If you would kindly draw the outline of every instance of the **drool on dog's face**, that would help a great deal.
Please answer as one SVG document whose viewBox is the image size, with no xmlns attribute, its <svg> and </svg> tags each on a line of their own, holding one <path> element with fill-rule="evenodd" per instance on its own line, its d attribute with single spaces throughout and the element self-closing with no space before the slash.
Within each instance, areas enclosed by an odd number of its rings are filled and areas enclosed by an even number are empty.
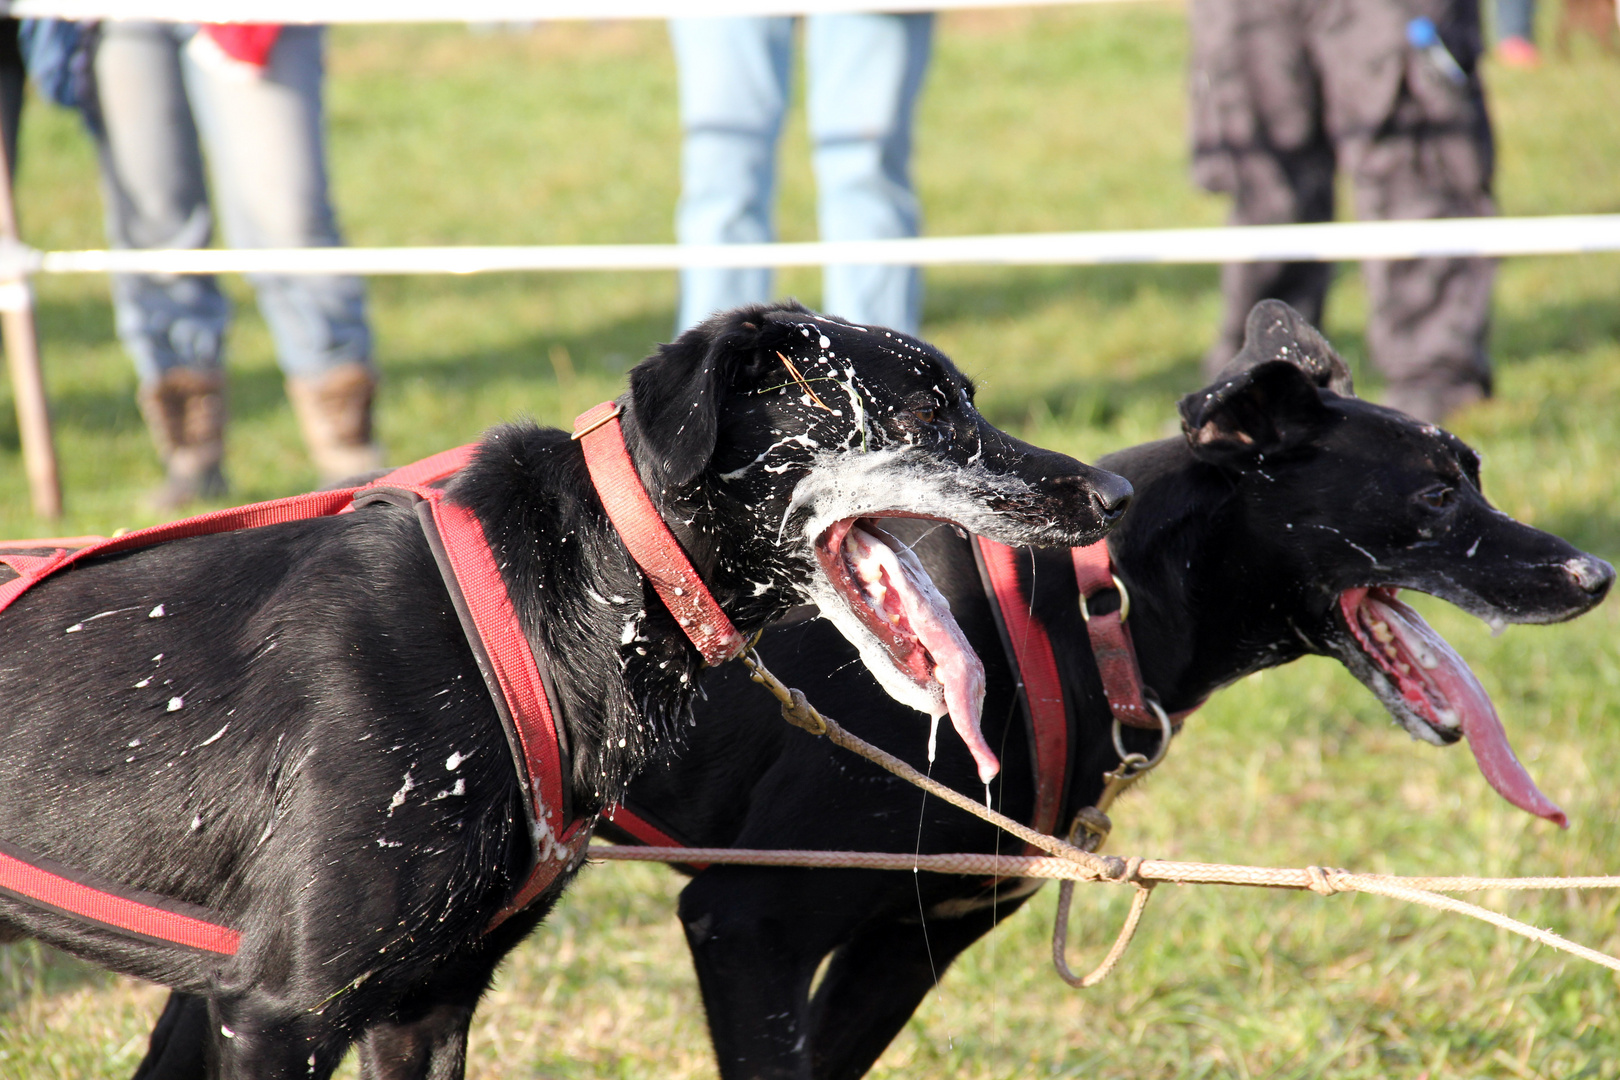
<svg viewBox="0 0 1620 1080">
<path fill-rule="evenodd" d="M 1515 757 L 1489 698 L 1460 656 L 1396 593 L 1407 588 L 1445 599 L 1499 628 L 1509 623 L 1550 623 L 1574 618 L 1602 601 L 1615 576 L 1608 563 L 1494 509 L 1482 494 L 1479 455 L 1449 432 L 1354 397 L 1342 360 L 1290 307 L 1271 300 L 1250 313 L 1250 346 L 1239 360 L 1255 363 L 1182 402 L 1183 423 L 1193 452 L 1220 466 L 1251 494 L 1244 503 L 1266 519 L 1253 533 L 1277 539 L 1269 562 L 1277 579 L 1309 583 L 1297 600 L 1296 629 L 1316 652 L 1337 656 L 1414 737 L 1443 746 L 1466 737 L 1484 776 L 1501 795 L 1527 811 L 1565 825 L 1564 814 L 1540 792 Z"/>
<path fill-rule="evenodd" d="M 894 698 L 937 717 L 948 711 L 988 777 L 997 765 L 976 731 L 983 671 L 942 600 L 911 553 L 873 524 L 874 518 L 912 516 L 940 520 L 1010 544 L 1073 545 L 1094 542 L 1119 520 L 1131 493 L 1124 478 L 1018 441 L 988 424 L 972 405 L 972 384 L 935 348 L 898 332 L 821 317 L 796 305 L 749 308 L 714 317 L 632 372 L 627 428 L 633 454 L 668 519 L 717 522 L 713 534 L 675 530 L 737 625 L 764 625 L 798 602 L 813 601 L 859 649 L 865 663 Z"/>
</svg>

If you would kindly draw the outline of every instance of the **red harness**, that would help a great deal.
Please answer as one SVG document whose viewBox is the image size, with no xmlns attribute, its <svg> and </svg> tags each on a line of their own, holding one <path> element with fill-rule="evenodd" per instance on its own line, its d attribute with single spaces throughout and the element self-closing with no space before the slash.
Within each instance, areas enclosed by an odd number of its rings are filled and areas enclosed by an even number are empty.
<svg viewBox="0 0 1620 1080">
<path fill-rule="evenodd" d="M 1017 576 L 1019 550 L 976 535 L 975 555 L 1007 657 L 1012 664 L 1028 727 L 1035 783 L 1035 799 L 1031 827 L 1053 835 L 1070 783 L 1069 708 L 1048 630 L 1033 614 Z M 1158 730 L 1159 722 L 1146 703 L 1136 655 L 1127 625 L 1128 593 L 1114 571 L 1106 540 L 1072 550 L 1072 559 L 1093 654 L 1111 711 L 1121 724 Z M 608 811 L 609 821 L 643 845 L 668 847 L 690 847 L 637 810 L 622 804 Z M 1121 607 L 1109 613 L 1091 613 L 1089 601 L 1108 588 L 1120 592 Z M 1196 706 L 1169 717 L 1178 725 Z"/>
<path fill-rule="evenodd" d="M 466 465 L 477 447 L 463 446 L 398 469 L 363 487 L 309 494 L 215 512 L 111 538 L 80 538 L 88 544 L 72 552 L 62 545 L 47 555 L 0 555 L 19 577 L 0 585 L 0 612 L 43 578 L 87 558 L 145 547 L 161 542 L 341 514 L 382 500 L 415 510 L 508 737 L 533 839 L 533 864 L 528 876 L 485 931 L 491 930 L 535 900 L 581 853 L 589 835 L 588 823 L 570 813 L 566 757 L 549 673 L 524 636 L 480 522 L 470 510 L 446 500 L 438 484 Z M 612 524 L 707 662 L 716 663 L 740 652 L 743 640 L 703 584 L 648 497 L 625 448 L 616 405 L 607 402 L 575 421 L 588 469 Z M 132 936 L 227 955 L 237 953 L 241 935 L 205 909 L 103 881 L 0 841 L 0 893 Z"/>
</svg>

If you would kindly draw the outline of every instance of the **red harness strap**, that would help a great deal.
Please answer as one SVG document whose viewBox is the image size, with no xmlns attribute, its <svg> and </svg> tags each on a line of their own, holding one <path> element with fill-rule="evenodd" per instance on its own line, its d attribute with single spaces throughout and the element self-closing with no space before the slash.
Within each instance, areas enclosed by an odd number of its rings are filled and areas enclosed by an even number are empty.
<svg viewBox="0 0 1620 1080">
<path fill-rule="evenodd" d="M 610 823 L 629 835 L 638 843 L 645 846 L 680 847 L 690 846 L 652 823 L 640 814 L 630 809 L 621 802 L 607 810 L 604 815 Z M 687 863 L 697 872 L 705 869 L 711 864 L 703 863 Z"/>
<path fill-rule="evenodd" d="M 1121 724 L 1157 730 L 1160 725 L 1143 698 L 1141 677 L 1134 647 L 1126 620 L 1128 613 L 1128 593 L 1113 571 L 1110 553 L 1105 539 L 1088 546 L 1070 549 L 1094 659 L 1113 715 Z M 1107 588 L 1120 592 L 1120 608 L 1105 614 L 1089 612 L 1088 601 Z"/>
<path fill-rule="evenodd" d="M 534 899 L 580 851 L 587 835 L 580 822 L 567 823 L 560 737 L 538 663 L 522 633 L 480 523 L 468 509 L 444 501 L 442 489 L 426 486 L 448 477 L 468 463 L 476 447 L 466 445 L 397 469 L 365 487 L 315 493 L 215 512 L 111 538 L 77 538 L 87 545 L 71 552 L 63 545 L 48 555 L 0 555 L 20 576 L 0 585 L 0 612 L 43 578 L 85 558 L 139 548 L 174 539 L 220 533 L 349 512 L 358 504 L 398 493 L 418 502 L 418 514 L 465 626 L 511 740 L 521 782 L 533 815 L 535 868 L 490 929 Z M 97 880 L 47 859 L 0 842 L 0 891 L 123 933 L 231 956 L 240 945 L 240 934 L 200 908 Z M 45 545 L 52 541 L 26 541 L 6 546 Z"/>
<path fill-rule="evenodd" d="M 1030 827 L 1050 835 L 1057 827 L 1067 785 L 1069 750 L 1069 715 L 1054 652 L 1045 626 L 1033 615 L 1018 583 L 1017 566 L 1018 550 L 980 536 L 974 536 L 994 601 L 991 606 L 1003 635 L 1003 643 L 1013 664 L 1017 686 L 1029 723 L 1035 783 L 1035 805 Z"/>
<path fill-rule="evenodd" d="M 573 438 L 581 443 L 590 475 L 607 514 L 635 562 L 652 583 L 658 595 L 708 664 L 714 665 L 737 656 L 747 644 L 715 600 L 646 493 L 625 446 L 616 402 L 606 402 L 576 417 Z"/>
<path fill-rule="evenodd" d="M 466 445 L 397 469 L 365 487 L 315 493 L 215 512 L 111 538 L 24 542 L 9 546 L 38 549 L 53 545 L 51 555 L 0 554 L 19 577 L 0 585 L 0 612 L 41 579 L 80 560 L 173 540 L 345 513 L 374 500 L 414 506 L 511 744 L 530 826 L 535 861 L 527 878 L 486 928 L 486 934 L 534 901 L 583 850 L 590 831 L 569 814 L 562 730 L 553 712 L 545 672 L 522 631 L 482 526 L 469 509 L 447 501 L 435 484 L 467 465 L 476 447 Z M 746 643 L 710 593 L 647 496 L 625 446 L 616 404 L 606 403 L 582 415 L 576 424 L 590 474 L 608 515 L 635 560 L 708 664 L 734 657 Z M 0 891 L 129 934 L 227 955 L 237 952 L 241 934 L 206 918 L 211 913 L 111 884 L 93 883 L 84 875 L 0 843 Z"/>
</svg>

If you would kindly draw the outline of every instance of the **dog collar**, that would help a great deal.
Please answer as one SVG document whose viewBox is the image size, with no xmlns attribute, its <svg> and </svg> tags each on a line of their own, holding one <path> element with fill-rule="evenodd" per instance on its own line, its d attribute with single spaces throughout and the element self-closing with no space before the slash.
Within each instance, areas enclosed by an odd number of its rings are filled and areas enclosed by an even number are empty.
<svg viewBox="0 0 1620 1080">
<path fill-rule="evenodd" d="M 1079 607 L 1086 625 L 1095 661 L 1112 714 L 1122 725 L 1157 730 L 1160 725 L 1144 699 L 1138 660 L 1126 621 L 1129 614 L 1129 592 L 1114 571 L 1110 552 L 1105 538 L 1091 545 L 1070 549 L 1079 591 Z M 1090 610 L 1089 599 L 1108 589 L 1117 591 L 1121 601 L 1113 612 L 1095 613 Z"/>
<path fill-rule="evenodd" d="M 625 445 L 617 402 L 605 402 L 577 416 L 572 438 L 580 443 L 591 479 L 609 519 L 629 553 L 707 664 L 716 665 L 740 654 L 746 643 L 710 592 L 646 492 Z"/>
</svg>

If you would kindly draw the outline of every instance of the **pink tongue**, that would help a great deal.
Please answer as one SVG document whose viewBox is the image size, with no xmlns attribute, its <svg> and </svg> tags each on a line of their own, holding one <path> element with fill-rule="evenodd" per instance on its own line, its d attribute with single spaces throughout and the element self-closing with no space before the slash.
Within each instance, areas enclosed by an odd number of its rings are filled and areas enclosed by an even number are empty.
<svg viewBox="0 0 1620 1080">
<path fill-rule="evenodd" d="M 1448 706 L 1457 713 L 1462 731 L 1485 779 L 1500 795 L 1515 806 L 1567 828 L 1568 822 L 1565 813 L 1540 790 L 1513 752 L 1492 701 L 1464 660 L 1410 607 L 1388 595 L 1368 594 L 1363 604 L 1373 618 L 1385 621 L 1399 640 L 1404 652 L 1414 657 L 1431 657 L 1436 666 L 1414 668 L 1412 679 L 1397 680 L 1404 698 L 1418 711 L 1438 723 L 1435 706 L 1417 685 L 1426 679 L 1440 695 L 1442 707 Z"/>
<path fill-rule="evenodd" d="M 999 761 L 982 735 L 980 721 L 985 689 L 984 667 L 949 610 L 948 602 L 942 597 L 913 553 L 901 544 L 890 545 L 867 530 L 852 527 L 845 542 L 854 546 L 859 560 L 875 559 L 887 570 L 886 583 L 897 597 L 913 632 L 935 662 L 934 676 L 943 689 L 943 704 L 934 711 L 935 718 L 948 712 L 952 725 L 974 758 L 981 781 L 987 783 L 1000 771 Z"/>
</svg>

